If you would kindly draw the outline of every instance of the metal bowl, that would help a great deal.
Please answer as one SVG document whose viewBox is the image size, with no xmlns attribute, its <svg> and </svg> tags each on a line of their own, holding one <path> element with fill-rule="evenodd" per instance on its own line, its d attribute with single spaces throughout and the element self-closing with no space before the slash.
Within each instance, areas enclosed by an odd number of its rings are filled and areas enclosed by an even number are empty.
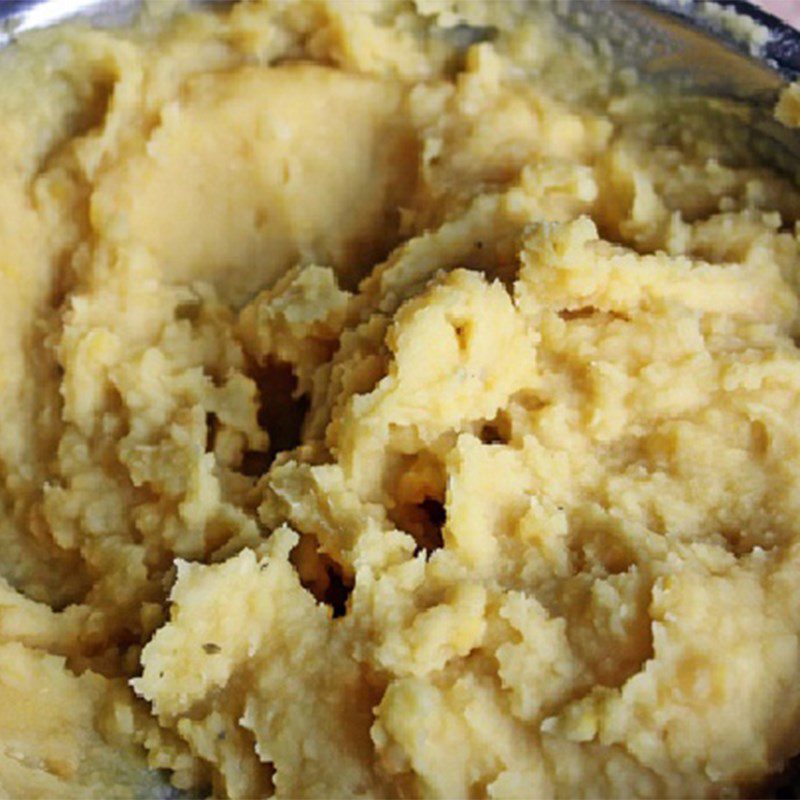
<svg viewBox="0 0 800 800">
<path fill-rule="evenodd" d="M 775 119 L 774 110 L 780 92 L 790 83 L 800 78 L 800 32 L 746 0 L 640 0 L 634 3 L 627 0 L 567 0 L 560 13 L 565 25 L 589 40 L 609 48 L 617 65 L 633 67 L 641 77 L 653 84 L 667 97 L 713 103 L 715 112 L 727 115 L 734 126 L 747 128 L 754 151 L 766 162 L 787 174 L 800 186 L 800 131 L 787 128 Z M 751 23 L 761 35 L 755 41 L 737 34 L 729 20 L 734 14 Z"/>
<path fill-rule="evenodd" d="M 670 95 L 724 101 L 735 126 L 747 125 L 755 152 L 800 184 L 800 133 L 786 128 L 775 120 L 773 112 L 780 90 L 800 76 L 800 32 L 745 0 L 554 0 L 553 5 L 567 27 L 612 52 L 616 64 L 633 67 L 645 78 L 663 87 Z M 82 20 L 97 26 L 112 27 L 130 23 L 141 10 L 144 0 L 0 0 L 0 47 L 7 45 L 23 32 L 71 20 Z M 723 17 L 734 13 L 762 28 L 766 40 L 758 47 L 737 37 Z M 186 0 L 190 5 L 211 7 L 228 5 L 233 0 Z"/>
<path fill-rule="evenodd" d="M 800 185 L 800 130 L 787 129 L 774 119 L 774 108 L 781 90 L 800 77 L 800 32 L 745 0 L 554 0 L 554 7 L 565 26 L 612 54 L 616 63 L 636 69 L 641 76 L 674 95 L 712 100 L 728 109 L 734 124 L 746 126 L 757 152 Z M 21 33 L 70 21 L 83 21 L 99 27 L 117 27 L 133 22 L 141 10 L 144 0 L 0 0 L 0 49 L 12 43 Z M 800 798 L 800 756 L 784 772 L 763 788 L 762 797 Z M 765 32 L 760 45 L 741 38 L 724 23 L 726 11 L 751 20 Z M 153 775 L 144 782 L 143 796 L 169 798 L 186 797 L 169 786 L 165 776 Z M 222 7 L 234 0 L 186 0 L 191 6 Z M 463 42 L 480 40 L 485 32 L 467 30 Z"/>
</svg>

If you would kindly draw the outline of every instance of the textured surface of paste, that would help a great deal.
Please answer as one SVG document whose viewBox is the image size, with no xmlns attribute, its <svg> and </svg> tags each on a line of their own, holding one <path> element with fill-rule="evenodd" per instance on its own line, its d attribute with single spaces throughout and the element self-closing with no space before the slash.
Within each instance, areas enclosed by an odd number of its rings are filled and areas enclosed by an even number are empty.
<svg viewBox="0 0 800 800">
<path fill-rule="evenodd" d="M 154 20 L 121 32 L 65 27 L 30 35 L 0 56 L 0 645 L 0 791 L 11 796 L 141 796 L 144 767 L 166 770 L 175 787 L 225 797 L 714 797 L 746 794 L 800 749 L 800 406 L 798 192 L 705 119 L 675 114 L 609 71 L 524 3 L 311 0 L 247 4 Z M 463 50 L 464 22 L 492 36 Z"/>
</svg>

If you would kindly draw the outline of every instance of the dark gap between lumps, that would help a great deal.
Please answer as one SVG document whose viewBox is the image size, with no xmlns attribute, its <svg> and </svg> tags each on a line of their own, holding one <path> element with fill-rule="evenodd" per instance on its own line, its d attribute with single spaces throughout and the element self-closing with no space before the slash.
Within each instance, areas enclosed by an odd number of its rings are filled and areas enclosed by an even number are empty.
<svg viewBox="0 0 800 800">
<path fill-rule="evenodd" d="M 507 444 L 507 439 L 500 432 L 496 424 L 488 423 L 480 429 L 479 438 L 483 444 Z"/>
<path fill-rule="evenodd" d="M 332 608 L 332 614 L 334 619 L 342 617 L 345 615 L 347 608 L 347 602 L 352 591 L 353 587 L 352 581 L 346 581 L 340 568 L 332 562 L 326 566 L 326 570 L 328 579 L 328 585 L 319 600 Z"/>
<path fill-rule="evenodd" d="M 444 504 L 435 498 L 428 497 L 418 505 L 420 524 L 414 537 L 417 542 L 416 554 L 423 551 L 429 555 L 444 546 L 442 530 L 446 520 L 446 510 Z"/>
<path fill-rule="evenodd" d="M 261 428 L 268 432 L 270 445 L 267 451 L 246 451 L 243 455 L 239 470 L 250 477 L 258 477 L 266 472 L 279 453 L 295 449 L 301 443 L 303 423 L 309 408 L 309 400 L 306 396 L 294 397 L 297 382 L 289 364 L 272 360 L 255 369 L 252 374 L 258 388 L 260 400 L 258 415 L 258 422 Z"/>
</svg>

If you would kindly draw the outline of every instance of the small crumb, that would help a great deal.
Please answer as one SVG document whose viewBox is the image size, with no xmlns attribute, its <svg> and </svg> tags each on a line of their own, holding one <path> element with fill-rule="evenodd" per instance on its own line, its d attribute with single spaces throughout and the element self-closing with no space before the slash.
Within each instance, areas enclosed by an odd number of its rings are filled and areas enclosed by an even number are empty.
<svg viewBox="0 0 800 800">
<path fill-rule="evenodd" d="M 220 653 L 222 649 L 218 644 L 211 642 L 201 645 L 205 653 L 211 655 Z"/>
</svg>

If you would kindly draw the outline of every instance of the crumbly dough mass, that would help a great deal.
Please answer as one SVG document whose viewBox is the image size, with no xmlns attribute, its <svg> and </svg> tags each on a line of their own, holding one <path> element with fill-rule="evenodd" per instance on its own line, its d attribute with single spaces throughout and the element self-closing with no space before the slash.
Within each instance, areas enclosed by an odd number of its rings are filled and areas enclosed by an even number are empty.
<svg viewBox="0 0 800 800">
<path fill-rule="evenodd" d="M 681 115 L 600 64 L 528 5 L 506 2 L 274 1 L 147 19 L 124 32 L 64 27 L 27 37 L 0 56 L 0 788 L 7 796 L 153 796 L 161 769 L 178 788 L 230 797 L 720 797 L 747 793 L 800 749 L 800 330 L 797 190 L 708 120 Z M 492 36 L 469 46 L 464 21 Z"/>
</svg>

